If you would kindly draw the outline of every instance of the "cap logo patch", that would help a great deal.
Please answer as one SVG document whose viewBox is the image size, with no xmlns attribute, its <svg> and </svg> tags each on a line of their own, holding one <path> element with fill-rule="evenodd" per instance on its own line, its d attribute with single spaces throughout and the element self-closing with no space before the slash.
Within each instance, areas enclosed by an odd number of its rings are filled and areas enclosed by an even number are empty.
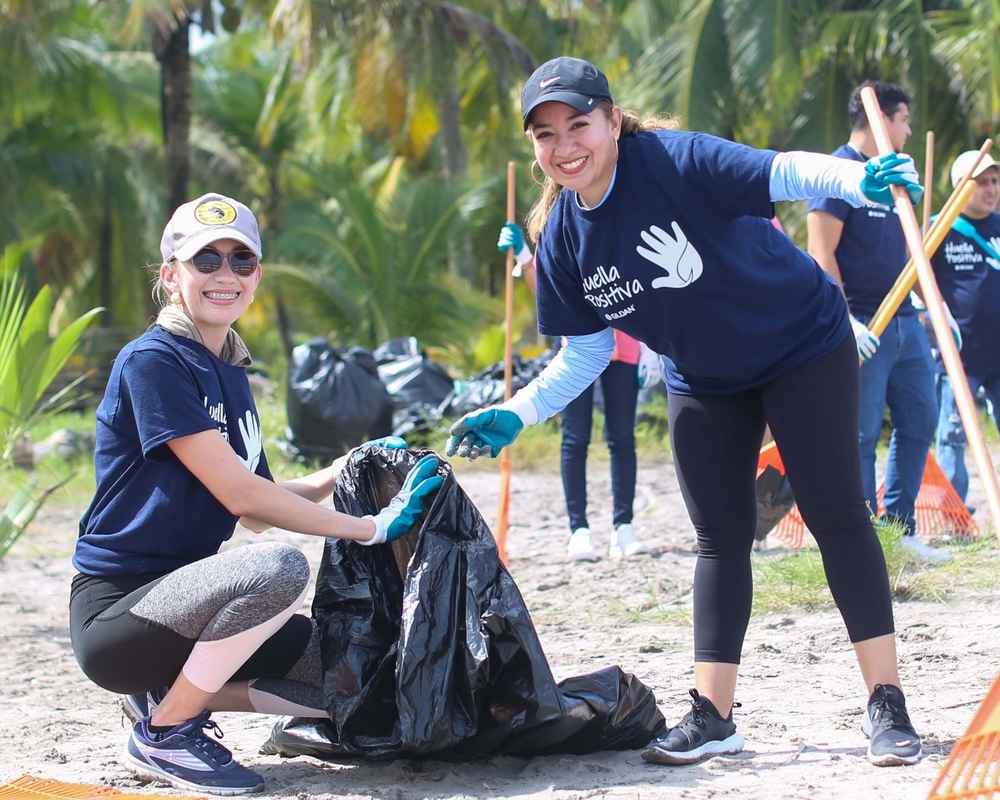
<svg viewBox="0 0 1000 800">
<path fill-rule="evenodd" d="M 539 86 L 543 89 L 555 82 L 559 80 L 560 76 L 558 75 L 552 78 L 540 81 Z"/>
<path fill-rule="evenodd" d="M 225 225 L 231 223 L 236 219 L 237 215 L 236 209 L 228 202 L 220 200 L 209 200 L 198 205 L 194 212 L 195 218 L 201 223 L 205 225 Z"/>
</svg>

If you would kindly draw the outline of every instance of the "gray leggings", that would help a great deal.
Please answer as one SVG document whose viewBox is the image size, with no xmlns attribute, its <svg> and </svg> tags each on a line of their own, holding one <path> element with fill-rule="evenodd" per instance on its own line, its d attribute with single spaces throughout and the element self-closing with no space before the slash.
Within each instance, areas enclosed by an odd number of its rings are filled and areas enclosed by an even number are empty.
<svg viewBox="0 0 1000 800">
<path fill-rule="evenodd" d="M 317 632 L 311 618 L 294 612 L 301 607 L 309 578 L 308 564 L 302 553 L 289 545 L 270 542 L 230 549 L 185 566 L 163 576 L 135 576 L 108 578 L 80 575 L 74 578 L 70 603 L 72 644 L 82 671 L 97 684 L 116 693 L 134 693 L 171 685 L 180 672 L 202 691 L 216 692 L 227 682 L 250 681 L 250 701 L 258 712 L 327 717 L 322 698 L 322 673 Z"/>
</svg>

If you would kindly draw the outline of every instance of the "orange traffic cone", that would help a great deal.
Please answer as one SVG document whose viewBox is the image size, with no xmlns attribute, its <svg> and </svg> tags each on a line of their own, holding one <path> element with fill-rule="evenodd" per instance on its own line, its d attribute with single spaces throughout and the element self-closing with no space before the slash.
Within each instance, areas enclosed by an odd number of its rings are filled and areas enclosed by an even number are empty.
<svg viewBox="0 0 1000 800">
<path fill-rule="evenodd" d="M 790 509 L 770 531 L 770 535 L 773 535 L 792 548 L 798 548 L 802 546 L 806 529 L 804 522 L 797 509 L 797 505 L 792 504 Z M 775 442 L 773 441 L 761 449 L 758 462 L 757 471 L 758 489 L 760 489 L 762 476 L 770 470 L 777 471 L 781 476 L 785 476 L 785 468 Z M 760 525 L 760 518 L 765 515 L 766 510 L 761 508 L 762 498 L 758 490 L 758 525 Z M 762 535 L 755 536 L 759 540 L 765 538 L 768 532 L 764 531 Z"/>
<path fill-rule="evenodd" d="M 998 675 L 966 731 L 955 744 L 931 789 L 928 800 L 958 800 L 962 798 L 991 798 L 1000 797 L 1000 675 Z"/>
</svg>

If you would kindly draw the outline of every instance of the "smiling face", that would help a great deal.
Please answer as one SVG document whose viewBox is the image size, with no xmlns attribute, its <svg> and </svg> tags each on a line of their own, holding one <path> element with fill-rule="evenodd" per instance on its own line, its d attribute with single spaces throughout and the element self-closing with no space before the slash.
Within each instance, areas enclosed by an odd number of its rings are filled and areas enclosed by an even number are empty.
<svg viewBox="0 0 1000 800">
<path fill-rule="evenodd" d="M 617 141 L 621 127 L 621 111 L 616 107 L 609 113 L 603 104 L 589 113 L 581 113 L 571 106 L 560 102 L 547 102 L 537 107 L 532 113 L 529 121 L 528 134 L 533 144 L 535 157 L 544 174 L 560 185 L 579 194 L 586 206 L 593 207 L 600 202 L 610 183 L 617 159 Z"/>
<path fill-rule="evenodd" d="M 243 277 L 233 272 L 227 259 L 219 269 L 209 274 L 202 273 L 189 261 L 177 261 L 160 266 L 160 278 L 169 293 L 179 293 L 184 309 L 207 341 L 220 331 L 224 332 L 239 318 L 249 305 L 261 278 L 260 265 L 250 276 Z M 222 255 L 227 256 L 234 251 L 247 249 L 245 244 L 232 239 L 219 239 L 206 246 Z"/>
<path fill-rule="evenodd" d="M 974 193 L 963 211 L 964 215 L 974 219 L 981 219 L 987 217 L 995 210 L 1000 199 L 1000 169 L 996 166 L 992 166 L 982 172 L 974 179 L 977 187 Z"/>
</svg>

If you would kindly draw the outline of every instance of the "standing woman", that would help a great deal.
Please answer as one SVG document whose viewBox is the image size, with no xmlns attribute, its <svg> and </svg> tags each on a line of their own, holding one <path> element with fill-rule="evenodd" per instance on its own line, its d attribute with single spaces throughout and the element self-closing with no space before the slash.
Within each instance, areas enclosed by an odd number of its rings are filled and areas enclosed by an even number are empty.
<svg viewBox="0 0 1000 800">
<path fill-rule="evenodd" d="M 604 403 L 604 437 L 609 449 L 612 496 L 612 529 L 608 551 L 611 560 L 647 552 L 646 544 L 635 534 L 633 523 L 637 463 L 634 433 L 639 389 L 652 384 L 659 379 L 659 366 L 648 364 L 650 351 L 626 333 L 616 330 L 613 350 L 609 365 L 599 377 Z M 596 385 L 596 380 L 562 410 L 560 422 L 562 435 L 560 468 L 570 532 L 567 548 L 567 560 L 595 562 L 599 556 L 594 548 L 588 519 L 586 474 Z M 516 275 L 523 273 L 533 293 L 538 292 L 534 257 L 525 241 L 522 229 L 516 223 L 506 223 L 501 229 L 497 247 L 502 251 L 513 249 L 516 255 Z"/>
<path fill-rule="evenodd" d="M 627 332 L 661 355 L 669 394 L 670 433 L 679 483 L 699 541 L 694 581 L 695 686 L 688 715 L 642 751 L 644 760 L 680 765 L 743 749 L 731 712 L 752 593 L 750 555 L 755 525 L 755 469 L 766 423 L 777 441 L 800 509 L 821 550 L 828 582 L 846 625 L 868 691 L 862 728 L 870 739 L 869 758 L 875 764 L 913 764 L 921 758 L 921 743 L 909 720 L 898 674 L 891 600 L 884 558 L 863 498 L 858 457 L 858 362 L 844 297 L 818 265 L 772 225 L 773 201 L 835 196 L 857 205 L 891 202 L 890 184 L 904 185 L 914 198 L 922 194 L 910 157 L 893 155 L 858 163 L 812 153 L 757 150 L 701 133 L 677 131 L 666 121 L 641 122 L 614 105 L 605 75 L 587 61 L 562 57 L 543 64 L 531 75 L 522 92 L 523 123 L 547 181 L 529 220 L 529 234 L 537 239 L 539 329 L 546 335 L 567 336 L 568 344 L 539 377 L 504 404 L 465 416 L 454 425 L 447 452 L 474 457 L 487 450 L 494 457 L 525 427 L 560 411 L 604 370 L 613 347 L 613 328 Z"/>
<path fill-rule="evenodd" d="M 119 352 L 97 413 L 96 493 L 80 524 L 70 602 L 72 648 L 83 672 L 100 687 L 125 695 L 125 712 L 135 722 L 123 757 L 126 768 L 198 793 L 233 795 L 262 790 L 261 776 L 241 766 L 206 730 L 222 734 L 208 716 L 211 711 L 246 711 L 326 718 L 317 632 L 310 618 L 297 613 L 305 596 L 310 571 L 304 555 L 291 545 L 269 542 L 219 551 L 239 521 L 257 533 L 273 525 L 301 533 L 352 540 L 363 545 L 381 544 L 404 535 L 442 481 L 435 456 L 426 456 L 412 468 L 397 496 L 377 515 L 357 519 L 318 504 L 330 495 L 345 458 L 318 472 L 280 485 L 273 481 L 262 445 L 261 426 L 245 372 L 250 354 L 231 326 L 250 305 L 261 278 L 261 244 L 256 218 L 242 202 L 209 193 L 176 209 L 163 234 L 157 293 L 169 297 L 154 326 Z M 405 448 L 399 438 L 369 444 Z"/>
</svg>

